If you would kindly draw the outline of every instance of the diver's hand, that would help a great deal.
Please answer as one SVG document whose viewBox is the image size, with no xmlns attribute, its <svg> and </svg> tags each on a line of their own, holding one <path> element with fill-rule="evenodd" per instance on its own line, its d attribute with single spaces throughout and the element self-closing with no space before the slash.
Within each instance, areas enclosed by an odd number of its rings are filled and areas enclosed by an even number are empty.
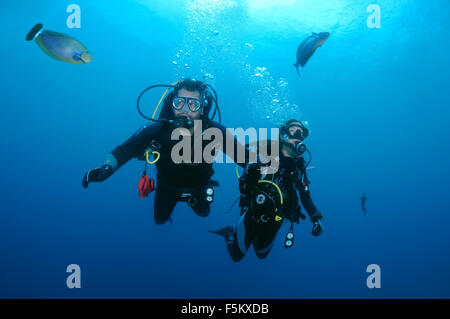
<svg viewBox="0 0 450 319">
<path fill-rule="evenodd" d="M 87 172 L 84 176 L 82 182 L 82 186 L 83 188 L 87 188 L 89 183 L 94 182 L 101 182 L 105 180 L 112 175 L 114 171 L 111 165 L 107 164 L 106 164 L 101 167 L 92 169 Z"/>
<path fill-rule="evenodd" d="M 313 223 L 312 233 L 311 231 L 311 234 L 316 237 L 323 233 L 323 228 L 320 222 L 320 220 L 318 220 Z"/>
</svg>

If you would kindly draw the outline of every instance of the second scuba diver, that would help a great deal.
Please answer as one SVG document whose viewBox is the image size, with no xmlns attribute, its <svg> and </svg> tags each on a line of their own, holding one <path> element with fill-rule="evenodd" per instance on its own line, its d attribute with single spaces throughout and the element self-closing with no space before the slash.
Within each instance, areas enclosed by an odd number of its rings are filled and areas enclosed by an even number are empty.
<svg viewBox="0 0 450 319">
<path fill-rule="evenodd" d="M 101 182 L 107 179 L 123 165 L 133 158 L 140 158 L 148 148 L 160 154 L 156 164 L 157 172 L 156 191 L 154 205 L 154 219 L 157 224 L 163 224 L 168 221 L 178 201 L 186 201 L 191 208 L 198 216 L 205 217 L 209 215 L 211 204 L 213 200 L 213 186 L 219 186 L 216 181 L 210 180 L 214 172 L 211 163 L 202 162 L 198 163 L 175 163 L 171 157 L 172 148 L 178 142 L 171 139 L 171 134 L 175 128 L 187 128 L 192 135 L 194 130 L 193 121 L 201 120 L 203 130 L 212 127 L 218 128 L 222 133 L 224 137 L 232 134 L 223 126 L 212 120 L 217 110 L 220 118 L 220 110 L 218 110 L 216 93 L 210 86 L 202 82 L 191 79 L 186 79 L 178 82 L 175 86 L 165 85 L 156 85 L 144 90 L 140 96 L 147 90 L 154 87 L 166 86 L 174 89 L 165 97 L 159 119 L 155 120 L 145 117 L 140 110 L 138 101 L 138 111 L 146 118 L 154 122 L 144 126 L 122 144 L 113 149 L 107 158 L 103 166 L 89 170 L 83 177 L 82 186 L 87 189 L 89 182 Z M 232 154 L 237 154 L 237 147 L 244 147 L 234 138 L 234 149 Z M 214 101 L 216 108 L 210 120 L 208 116 Z M 224 144 L 222 151 L 226 154 L 227 150 Z M 209 92 L 208 87 L 213 90 L 214 95 Z"/>
<path fill-rule="evenodd" d="M 262 165 L 258 163 L 248 164 L 239 180 L 241 216 L 235 228 L 228 226 L 222 229 L 210 232 L 224 237 L 227 249 L 233 261 L 240 261 L 246 254 L 252 243 L 258 258 L 265 258 L 271 250 L 276 235 L 285 219 L 291 220 L 291 227 L 286 237 L 285 244 L 287 248 L 292 247 L 294 238 L 293 227 L 294 222 L 298 223 L 300 218 L 305 219 L 306 217 L 301 211 L 297 190 L 300 195 L 300 199 L 313 224 L 312 235 L 319 236 L 323 230 L 321 223 L 322 215 L 317 209 L 310 196 L 309 185 L 306 169 L 309 163 L 305 164 L 304 153 L 308 149 L 302 142 L 308 135 L 308 129 L 300 122 L 296 120 L 288 120 L 280 129 L 279 145 L 280 149 L 279 168 L 274 174 L 268 174 L 261 169 Z"/>
</svg>

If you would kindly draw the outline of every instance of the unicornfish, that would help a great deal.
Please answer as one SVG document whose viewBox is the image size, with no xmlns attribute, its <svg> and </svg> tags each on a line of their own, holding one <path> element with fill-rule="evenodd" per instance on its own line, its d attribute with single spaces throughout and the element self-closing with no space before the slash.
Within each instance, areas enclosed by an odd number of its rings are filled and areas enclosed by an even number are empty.
<svg viewBox="0 0 450 319">
<path fill-rule="evenodd" d="M 299 74 L 299 66 L 304 67 L 307 62 L 312 56 L 315 52 L 317 48 L 321 46 L 329 37 L 330 33 L 328 32 L 314 33 L 314 32 L 301 42 L 297 49 L 296 58 L 296 62 L 294 65 L 297 71 L 298 76 Z"/>
<path fill-rule="evenodd" d="M 89 55 L 89 52 L 85 46 L 77 40 L 68 35 L 48 30 L 42 30 L 43 26 L 40 22 L 32 28 L 26 37 L 26 41 L 31 41 L 34 39 L 40 48 L 48 55 L 54 59 L 74 64 L 83 64 L 88 63 L 92 60 L 92 56 Z"/>
</svg>

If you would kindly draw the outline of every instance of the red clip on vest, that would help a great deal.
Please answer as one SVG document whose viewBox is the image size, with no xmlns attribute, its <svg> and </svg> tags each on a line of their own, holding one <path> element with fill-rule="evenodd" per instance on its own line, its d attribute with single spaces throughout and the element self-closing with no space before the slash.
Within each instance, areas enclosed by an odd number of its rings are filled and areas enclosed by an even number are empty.
<svg viewBox="0 0 450 319">
<path fill-rule="evenodd" d="M 140 199 L 141 198 L 147 197 L 155 188 L 154 184 L 154 180 L 145 175 L 142 175 L 138 184 L 138 190 Z"/>
</svg>

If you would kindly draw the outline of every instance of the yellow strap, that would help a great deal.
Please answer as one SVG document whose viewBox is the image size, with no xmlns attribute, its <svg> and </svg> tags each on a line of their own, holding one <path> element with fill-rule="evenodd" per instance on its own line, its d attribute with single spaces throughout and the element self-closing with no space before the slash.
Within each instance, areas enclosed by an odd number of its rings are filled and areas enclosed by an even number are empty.
<svg viewBox="0 0 450 319">
<path fill-rule="evenodd" d="M 281 191 L 278 185 L 275 183 L 271 181 L 265 180 L 259 180 L 258 183 L 268 183 L 274 186 L 277 190 L 280 196 L 280 200 L 282 206 L 283 204 L 283 196 Z M 236 167 L 235 169 L 238 180 L 240 177 L 240 176 L 238 172 L 238 166 L 236 163 Z"/>
<path fill-rule="evenodd" d="M 152 116 L 152 118 L 153 120 L 157 112 L 162 101 L 167 93 L 171 88 L 170 87 L 166 89 L 166 90 L 160 99 L 157 105 L 157 107 L 156 107 Z M 177 84 L 179 81 L 172 83 L 172 86 Z"/>
<path fill-rule="evenodd" d="M 148 164 L 154 164 L 158 161 L 160 157 L 160 153 L 156 151 L 153 151 L 150 153 L 154 154 L 158 155 L 157 156 L 155 160 L 150 162 L 149 159 L 149 151 L 147 150 L 145 154 L 146 154 L 146 160 Z"/>
</svg>

